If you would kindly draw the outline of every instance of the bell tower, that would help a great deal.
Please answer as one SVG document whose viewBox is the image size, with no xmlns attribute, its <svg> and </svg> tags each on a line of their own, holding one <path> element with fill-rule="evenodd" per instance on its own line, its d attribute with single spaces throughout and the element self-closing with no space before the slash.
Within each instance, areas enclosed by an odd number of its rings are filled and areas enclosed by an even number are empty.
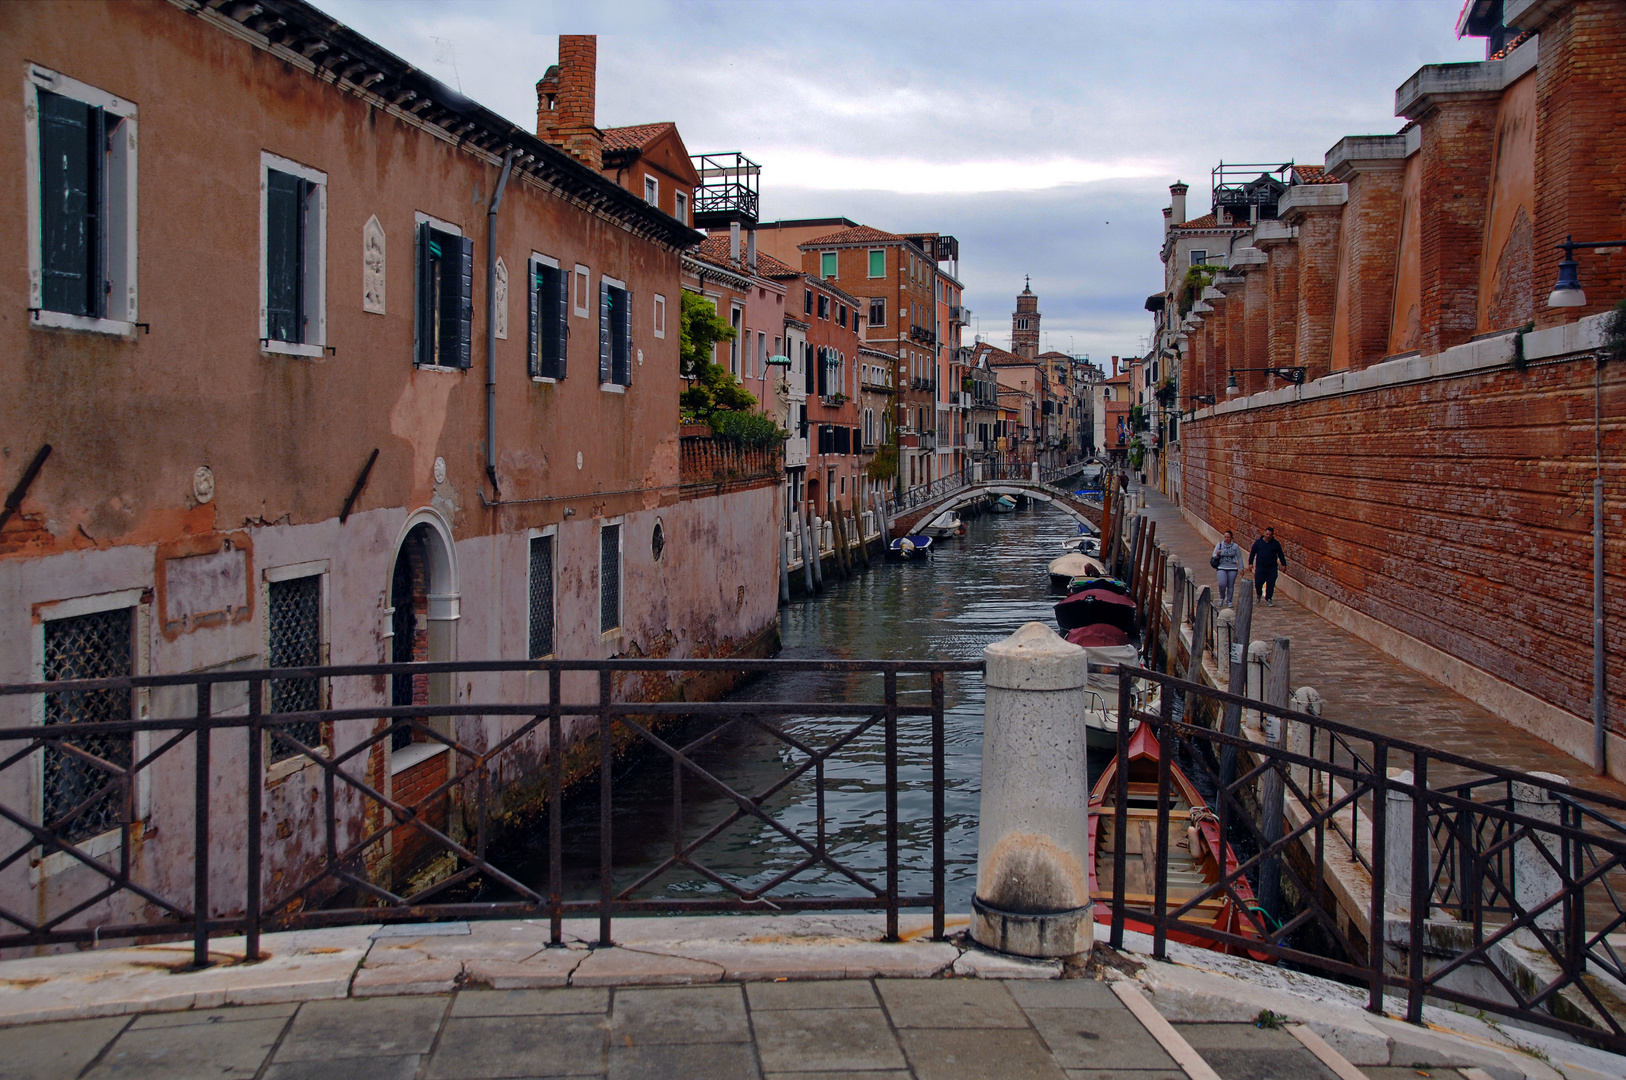
<svg viewBox="0 0 1626 1080">
<path fill-rule="evenodd" d="M 1011 338 L 1011 352 L 1026 359 L 1033 360 L 1038 356 L 1040 340 L 1040 313 L 1037 306 L 1037 297 L 1031 290 L 1031 282 L 1029 276 L 1025 281 L 1024 290 L 1018 295 L 1013 320 Z"/>
</svg>

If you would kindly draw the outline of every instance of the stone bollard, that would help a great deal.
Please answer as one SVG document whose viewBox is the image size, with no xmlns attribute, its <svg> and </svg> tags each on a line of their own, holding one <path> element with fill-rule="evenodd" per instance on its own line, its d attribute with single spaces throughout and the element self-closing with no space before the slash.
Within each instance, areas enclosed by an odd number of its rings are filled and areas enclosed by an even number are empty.
<svg viewBox="0 0 1626 1080">
<path fill-rule="evenodd" d="M 1312 749 L 1310 727 L 1302 722 L 1289 722 L 1287 737 L 1287 748 L 1292 754 L 1310 758 Z M 1305 686 L 1295 691 L 1290 700 L 1290 709 L 1318 717 L 1322 715 L 1322 698 L 1313 687 Z M 1308 795 L 1319 797 L 1319 793 L 1310 788 L 1310 770 L 1308 766 L 1294 765 L 1289 768 L 1295 786 Z"/>
<path fill-rule="evenodd" d="M 1254 640 L 1249 643 L 1247 651 L 1247 672 L 1246 697 L 1252 700 L 1263 700 L 1265 683 L 1265 674 L 1271 651 L 1271 643 L 1260 640 Z M 1243 724 L 1262 731 L 1263 717 L 1258 709 L 1245 709 L 1243 715 Z"/>
<path fill-rule="evenodd" d="M 1413 801 L 1411 793 L 1391 787 L 1387 791 L 1385 833 L 1385 912 L 1402 915 L 1409 913 L 1411 908 Z M 1413 781 L 1413 771 L 1392 767 L 1388 769 L 1388 779 L 1396 784 L 1410 785 Z"/>
<path fill-rule="evenodd" d="M 1060 957 L 1089 952 L 1093 944 L 1093 917 L 1088 882 L 1088 784 L 1085 729 L 1079 719 L 1084 709 L 1088 664 L 1084 650 L 1063 640 L 1045 624 L 1030 621 L 1009 637 L 984 648 L 986 692 L 976 894 L 972 901 L 971 938 L 989 949 L 1031 957 Z"/>
<path fill-rule="evenodd" d="M 1552 862 L 1563 862 L 1564 852 L 1561 837 L 1536 830 L 1536 835 L 1515 841 L 1513 853 L 1514 897 L 1518 906 L 1529 911 L 1561 892 L 1564 879 Z M 1514 813 L 1555 826 L 1560 824 L 1560 804 L 1544 786 L 1515 781 L 1511 784 Z M 1534 917 L 1534 923 L 1552 938 L 1562 929 L 1565 905 L 1560 901 Z M 1541 951 L 1546 949 L 1537 934 L 1530 929 L 1520 928 L 1513 933 L 1514 942 L 1526 948 Z M 1546 772 L 1533 772 L 1530 776 L 1566 785 L 1567 778 Z"/>
<path fill-rule="evenodd" d="M 1233 608 L 1222 608 L 1215 617 L 1215 639 L 1213 647 L 1213 654 L 1221 682 L 1224 683 L 1230 668 L 1236 615 Z"/>
</svg>

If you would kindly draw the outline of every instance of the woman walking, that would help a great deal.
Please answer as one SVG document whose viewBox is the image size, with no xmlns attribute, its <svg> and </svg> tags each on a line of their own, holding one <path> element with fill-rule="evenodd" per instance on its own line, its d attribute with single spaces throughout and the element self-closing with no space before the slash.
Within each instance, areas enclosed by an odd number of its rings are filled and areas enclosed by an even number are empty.
<svg viewBox="0 0 1626 1080">
<path fill-rule="evenodd" d="M 1243 551 L 1234 541 L 1232 531 L 1226 530 L 1220 543 L 1215 546 L 1210 563 L 1217 573 L 1219 598 L 1222 607 L 1231 607 L 1234 603 L 1234 586 L 1243 564 Z"/>
</svg>

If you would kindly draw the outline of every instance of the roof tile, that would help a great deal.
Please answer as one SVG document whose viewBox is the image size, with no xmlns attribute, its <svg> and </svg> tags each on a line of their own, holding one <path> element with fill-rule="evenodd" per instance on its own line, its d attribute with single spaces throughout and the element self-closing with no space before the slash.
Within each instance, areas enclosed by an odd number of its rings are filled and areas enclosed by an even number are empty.
<svg viewBox="0 0 1626 1080">
<path fill-rule="evenodd" d="M 674 128 L 675 124 L 671 122 L 654 123 L 603 129 L 603 150 L 608 151 L 619 150 L 642 149 L 660 135 Z"/>
</svg>

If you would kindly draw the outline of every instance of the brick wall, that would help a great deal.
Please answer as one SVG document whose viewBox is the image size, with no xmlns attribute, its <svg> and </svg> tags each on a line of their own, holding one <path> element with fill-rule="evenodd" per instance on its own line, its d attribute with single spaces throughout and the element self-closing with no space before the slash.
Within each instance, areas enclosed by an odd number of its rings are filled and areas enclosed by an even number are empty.
<svg viewBox="0 0 1626 1080">
<path fill-rule="evenodd" d="M 1266 345 L 1269 365 L 1275 367 L 1297 365 L 1298 247 L 1290 242 L 1269 245 L 1267 308 Z"/>
<path fill-rule="evenodd" d="M 783 446 L 764 448 L 742 447 L 730 441 L 705 435 L 680 437 L 680 474 L 684 498 L 696 498 L 715 494 L 721 489 L 734 490 L 749 487 L 777 484 L 782 477 Z"/>
<path fill-rule="evenodd" d="M 1336 271 L 1341 223 L 1341 208 L 1332 207 L 1304 210 L 1297 216 L 1298 238 L 1296 364 L 1306 367 L 1309 380 L 1329 374 L 1331 360 L 1332 330 L 1335 319 L 1337 278 Z"/>
<path fill-rule="evenodd" d="M 1421 206 L 1419 238 L 1421 280 L 1420 349 L 1428 355 L 1467 341 L 1477 332 L 1478 296 L 1486 212 L 1491 183 L 1498 97 L 1491 94 L 1473 94 L 1442 102 L 1421 119 Z"/>
<path fill-rule="evenodd" d="M 1390 167 L 1367 166 L 1352 182 L 1343 218 L 1343 241 L 1348 250 L 1346 284 L 1348 309 L 1346 345 L 1349 369 L 1361 369 L 1385 357 L 1392 323 L 1391 314 L 1401 215 L 1404 159 L 1396 159 Z"/>
<path fill-rule="evenodd" d="M 1269 272 L 1264 266 L 1252 266 L 1243 271 L 1246 279 L 1242 366 L 1257 368 L 1268 366 L 1268 330 Z M 1249 375 L 1247 385 L 1254 388 L 1263 387 L 1262 375 Z"/>
<path fill-rule="evenodd" d="M 1389 388 L 1223 415 L 1182 424 L 1183 505 L 1216 529 L 1233 528 L 1244 547 L 1269 523 L 1288 551 L 1290 576 L 1369 617 L 1392 626 L 1581 717 L 1591 714 L 1591 488 L 1593 476 L 1593 364 L 1576 361 Z M 1609 713 L 1611 729 L 1626 734 L 1626 680 L 1618 677 L 1626 644 L 1626 428 L 1626 366 L 1603 368 L 1602 415 L 1617 418 L 1605 428 L 1607 612 L 1611 671 Z"/>
</svg>

